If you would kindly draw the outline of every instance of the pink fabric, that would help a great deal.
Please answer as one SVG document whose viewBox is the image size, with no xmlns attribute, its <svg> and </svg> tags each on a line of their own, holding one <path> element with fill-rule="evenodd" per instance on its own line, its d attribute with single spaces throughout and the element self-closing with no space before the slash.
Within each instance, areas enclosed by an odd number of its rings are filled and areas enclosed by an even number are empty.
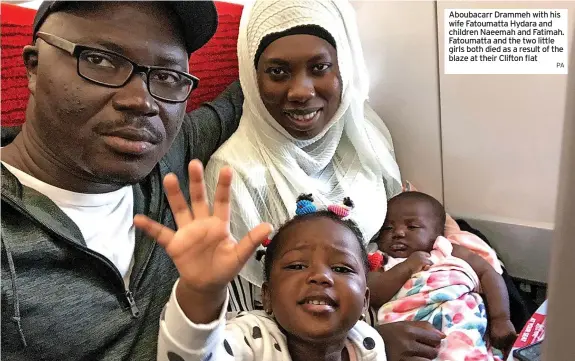
<svg viewBox="0 0 575 361">
<path fill-rule="evenodd" d="M 378 310 L 378 322 L 381 324 L 402 321 L 427 321 L 447 336 L 441 343 L 438 356 L 434 361 L 501 361 L 500 353 L 492 348 L 487 341 L 487 333 L 488 321 L 484 303 L 480 295 L 480 282 L 477 275 L 468 263 L 452 255 L 453 245 L 447 238 L 440 236 L 435 242 L 430 259 L 433 263 L 429 270 L 416 273 L 407 281 L 395 296 Z M 389 256 L 386 270 L 406 259 L 394 259 Z"/>
</svg>

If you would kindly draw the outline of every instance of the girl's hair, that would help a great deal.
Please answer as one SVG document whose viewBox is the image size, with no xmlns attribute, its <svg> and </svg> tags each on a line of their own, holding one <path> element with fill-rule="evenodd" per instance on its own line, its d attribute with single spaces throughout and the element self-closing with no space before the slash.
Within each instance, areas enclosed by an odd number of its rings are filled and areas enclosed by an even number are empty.
<svg viewBox="0 0 575 361">
<path fill-rule="evenodd" d="M 349 219 L 343 219 L 337 214 L 329 210 L 321 210 L 296 216 L 281 226 L 268 244 L 265 250 L 261 250 L 257 251 L 256 257 L 259 261 L 264 256 L 264 279 L 269 282 L 272 267 L 278 249 L 281 243 L 284 238 L 283 235 L 287 229 L 300 223 L 306 221 L 312 221 L 316 219 L 323 218 L 330 219 L 339 224 L 345 227 L 353 233 L 358 243 L 361 254 L 361 259 L 366 275 L 369 271 L 369 263 L 366 249 L 364 245 L 363 236 L 359 228 L 355 222 Z"/>
</svg>

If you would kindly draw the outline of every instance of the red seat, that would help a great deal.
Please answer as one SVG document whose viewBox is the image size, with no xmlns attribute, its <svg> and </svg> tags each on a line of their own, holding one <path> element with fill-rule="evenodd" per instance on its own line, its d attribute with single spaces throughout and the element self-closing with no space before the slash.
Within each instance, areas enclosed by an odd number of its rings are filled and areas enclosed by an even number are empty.
<svg viewBox="0 0 575 361">
<path fill-rule="evenodd" d="M 25 69 L 22 58 L 22 47 L 31 44 L 32 36 L 32 26 L 35 10 L 1 2 L 1 36 L 2 40 L 1 55 L 1 112 L 0 117 L 2 126 L 11 126 L 23 124 L 25 117 L 25 111 L 29 95 Z M 213 38 L 190 58 L 190 72 L 200 78 L 200 86 L 193 92 L 187 105 L 188 111 L 197 107 L 203 102 L 212 100 L 231 83 L 238 79 L 238 66 L 236 49 L 239 25 L 242 9 L 241 5 L 217 1 L 216 5 L 219 16 L 219 25 L 216 33 Z"/>
</svg>

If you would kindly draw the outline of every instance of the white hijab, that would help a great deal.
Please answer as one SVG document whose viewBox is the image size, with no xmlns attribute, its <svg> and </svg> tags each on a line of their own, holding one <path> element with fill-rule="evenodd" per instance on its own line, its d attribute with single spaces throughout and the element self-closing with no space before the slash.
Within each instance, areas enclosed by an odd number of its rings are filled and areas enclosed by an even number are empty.
<svg viewBox="0 0 575 361">
<path fill-rule="evenodd" d="M 244 96 L 243 112 L 238 130 L 212 157 L 206 169 L 207 194 L 212 198 L 220 168 L 226 165 L 233 167 L 231 232 L 238 239 L 242 238 L 250 229 L 262 222 L 270 222 L 276 229 L 295 214 L 297 196 L 303 193 L 312 193 L 318 207 L 341 203 L 345 197 L 350 197 L 355 205 L 351 218 L 357 222 L 367 242 L 379 229 L 385 218 L 388 199 L 401 191 L 401 177 L 394 155 L 390 134 L 382 120 L 366 104 L 369 86 L 368 73 L 364 60 L 354 10 L 349 2 L 336 0 L 256 0 L 245 5 L 240 24 L 238 43 L 239 74 Z M 260 97 L 254 60 L 257 49 L 262 39 L 270 33 L 281 32 L 300 25 L 317 25 L 329 32 L 335 39 L 343 92 L 340 107 L 326 128 L 313 139 L 299 140 L 294 138 L 274 120 L 265 107 Z M 254 258 L 247 263 L 240 275 L 259 287 L 263 281 L 262 264 Z"/>
</svg>

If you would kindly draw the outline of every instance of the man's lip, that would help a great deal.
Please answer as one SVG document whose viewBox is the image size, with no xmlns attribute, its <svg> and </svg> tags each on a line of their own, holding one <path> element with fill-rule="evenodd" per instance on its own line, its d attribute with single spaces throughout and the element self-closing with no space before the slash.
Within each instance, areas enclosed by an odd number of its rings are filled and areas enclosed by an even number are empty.
<svg viewBox="0 0 575 361">
<path fill-rule="evenodd" d="M 102 137 L 105 144 L 113 150 L 114 152 L 126 155 L 141 156 L 147 153 L 154 148 L 155 145 L 151 143 L 146 141 L 136 140 L 131 140 L 124 137 L 113 135 L 106 135 Z"/>
<path fill-rule="evenodd" d="M 108 131 L 101 135 L 116 137 L 121 138 L 129 141 L 136 142 L 144 142 L 152 144 L 156 144 L 160 141 L 159 137 L 158 137 L 148 130 L 144 128 L 123 128 L 110 131 Z"/>
</svg>

